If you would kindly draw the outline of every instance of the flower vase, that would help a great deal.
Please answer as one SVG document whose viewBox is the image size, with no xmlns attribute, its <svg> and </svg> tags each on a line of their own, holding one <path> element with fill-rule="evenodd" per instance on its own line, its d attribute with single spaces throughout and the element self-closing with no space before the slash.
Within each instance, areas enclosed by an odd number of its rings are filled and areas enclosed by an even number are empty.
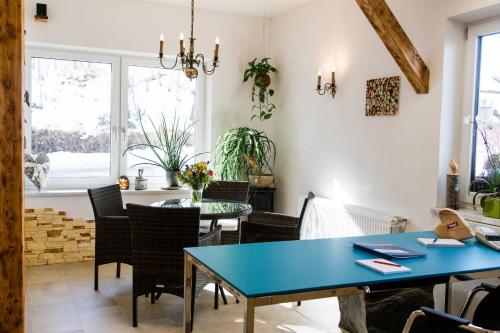
<svg viewBox="0 0 500 333">
<path fill-rule="evenodd" d="M 200 206 L 201 204 L 202 199 L 203 189 L 192 189 L 191 196 L 191 200 L 192 206 Z"/>
</svg>

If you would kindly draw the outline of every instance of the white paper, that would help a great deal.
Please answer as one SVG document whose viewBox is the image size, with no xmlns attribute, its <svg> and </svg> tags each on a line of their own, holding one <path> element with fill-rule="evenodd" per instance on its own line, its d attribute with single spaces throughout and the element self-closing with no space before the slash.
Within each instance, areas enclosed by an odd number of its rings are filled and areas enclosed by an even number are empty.
<svg viewBox="0 0 500 333">
<path fill-rule="evenodd" d="M 356 263 L 370 269 L 382 274 L 390 274 L 403 273 L 412 272 L 411 268 L 410 268 L 403 266 L 398 266 L 400 267 L 395 266 L 387 265 L 375 262 L 376 261 L 389 263 L 394 264 L 396 263 L 389 261 L 385 259 L 368 259 L 366 260 L 356 260 Z"/>
</svg>

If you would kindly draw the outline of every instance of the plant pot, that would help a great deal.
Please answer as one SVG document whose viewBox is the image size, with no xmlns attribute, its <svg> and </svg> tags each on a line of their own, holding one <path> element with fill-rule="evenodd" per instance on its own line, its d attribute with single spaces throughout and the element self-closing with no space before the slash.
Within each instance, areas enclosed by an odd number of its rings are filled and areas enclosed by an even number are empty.
<svg viewBox="0 0 500 333">
<path fill-rule="evenodd" d="M 166 174 L 166 187 L 179 187 L 179 184 L 177 176 L 178 171 L 167 171 Z"/>
<path fill-rule="evenodd" d="M 249 175 L 248 177 L 249 181 L 252 186 L 261 187 L 270 187 L 274 182 L 274 176 L 272 175 Z"/>
<path fill-rule="evenodd" d="M 271 78 L 269 75 L 265 74 L 266 75 L 259 75 L 255 76 L 254 85 L 260 88 L 266 88 L 270 86 L 271 82 Z"/>
<path fill-rule="evenodd" d="M 483 207 L 483 215 L 487 217 L 495 218 L 500 219 L 500 198 L 487 198 L 484 200 Z"/>
</svg>

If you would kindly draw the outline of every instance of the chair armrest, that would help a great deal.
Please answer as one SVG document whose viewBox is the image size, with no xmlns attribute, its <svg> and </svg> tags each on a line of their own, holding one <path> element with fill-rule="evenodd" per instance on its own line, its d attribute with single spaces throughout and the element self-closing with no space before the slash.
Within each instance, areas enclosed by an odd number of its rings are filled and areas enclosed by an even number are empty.
<svg viewBox="0 0 500 333">
<path fill-rule="evenodd" d="M 424 306 L 420 308 L 430 320 L 443 323 L 443 324 L 457 327 L 463 325 L 469 325 L 471 321 L 456 316 L 427 307 Z"/>
<path fill-rule="evenodd" d="M 266 212 L 254 212 L 248 216 L 248 222 L 272 225 L 291 226 L 296 228 L 299 224 L 299 218 L 286 215 L 282 214 Z"/>
<path fill-rule="evenodd" d="M 218 226 L 211 231 L 199 237 L 198 246 L 220 245 L 221 239 L 221 233 L 222 227 Z"/>
<path fill-rule="evenodd" d="M 460 281 L 466 281 L 475 280 L 474 278 L 468 275 L 464 274 L 457 274 L 459 275 L 454 275 L 453 277 Z"/>
<path fill-rule="evenodd" d="M 481 287 L 487 292 L 491 292 L 499 286 L 491 283 L 488 283 L 484 282 L 486 283 L 481 283 Z"/>
</svg>

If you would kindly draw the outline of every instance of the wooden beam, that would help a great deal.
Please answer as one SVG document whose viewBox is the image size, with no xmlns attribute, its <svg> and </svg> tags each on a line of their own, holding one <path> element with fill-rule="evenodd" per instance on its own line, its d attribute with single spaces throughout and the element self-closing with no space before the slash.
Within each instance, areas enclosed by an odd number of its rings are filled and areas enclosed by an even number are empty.
<svg viewBox="0 0 500 333">
<path fill-rule="evenodd" d="M 0 332 L 19 333 L 24 333 L 23 244 L 23 216 L 24 212 L 23 201 L 23 153 L 23 113 L 22 109 L 23 83 L 24 39 L 23 12 L 23 0 L 0 0 Z"/>
<path fill-rule="evenodd" d="M 429 90 L 429 70 L 387 4 L 384 0 L 356 0 L 359 6 L 399 66 L 418 94 L 426 94 Z"/>
</svg>

